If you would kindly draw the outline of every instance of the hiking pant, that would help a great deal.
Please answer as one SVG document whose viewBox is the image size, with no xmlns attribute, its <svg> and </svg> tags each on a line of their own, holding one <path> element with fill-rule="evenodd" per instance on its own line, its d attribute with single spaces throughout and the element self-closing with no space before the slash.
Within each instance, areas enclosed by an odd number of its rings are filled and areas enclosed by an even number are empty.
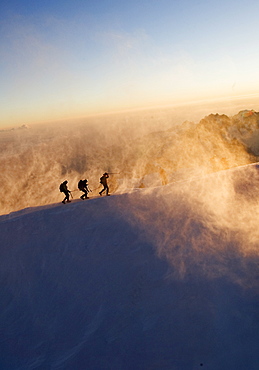
<svg viewBox="0 0 259 370">
<path fill-rule="evenodd" d="M 107 184 L 102 186 L 104 186 L 104 188 L 102 190 L 102 192 L 101 190 L 99 194 L 102 194 L 106 189 L 106 194 L 107 196 L 109 192 L 109 188 Z"/>
<path fill-rule="evenodd" d="M 86 190 L 80 190 L 85 194 L 82 194 L 80 198 L 82 199 L 86 199 L 88 194 L 88 191 Z"/>
<path fill-rule="evenodd" d="M 66 200 L 69 201 L 69 193 L 70 192 L 66 191 L 63 193 L 66 195 L 63 201 L 64 203 Z"/>
</svg>

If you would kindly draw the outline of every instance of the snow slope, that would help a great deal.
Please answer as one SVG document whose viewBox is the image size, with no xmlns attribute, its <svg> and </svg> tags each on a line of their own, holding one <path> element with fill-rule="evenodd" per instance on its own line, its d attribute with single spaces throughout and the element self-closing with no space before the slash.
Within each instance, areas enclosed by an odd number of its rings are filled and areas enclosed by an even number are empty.
<svg viewBox="0 0 259 370">
<path fill-rule="evenodd" d="M 254 370 L 259 368 L 258 265 L 259 258 L 258 247 L 259 234 L 258 225 L 259 206 L 258 202 L 259 174 L 256 166 L 248 166 L 225 171 L 188 182 L 181 182 L 151 189 L 137 190 L 131 193 L 82 201 L 76 200 L 69 204 L 58 204 L 26 209 L 0 217 L 0 267 L 1 281 L 0 314 L 1 343 L 0 370 L 36 369 L 119 370 L 153 369 L 178 370 L 202 369 L 219 370 Z"/>
</svg>

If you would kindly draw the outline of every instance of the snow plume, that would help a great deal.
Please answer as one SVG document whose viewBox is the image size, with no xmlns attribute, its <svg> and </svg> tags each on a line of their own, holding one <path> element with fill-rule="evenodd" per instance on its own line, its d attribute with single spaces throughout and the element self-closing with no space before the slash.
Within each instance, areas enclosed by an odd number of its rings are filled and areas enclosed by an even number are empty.
<svg viewBox="0 0 259 370">
<path fill-rule="evenodd" d="M 259 184 L 259 174 L 258 167 L 254 165 L 241 167 L 236 169 L 224 171 L 204 176 L 194 181 L 184 181 L 158 188 L 154 191 L 147 189 L 137 192 L 130 208 L 131 213 L 129 217 L 136 227 L 141 228 L 143 237 L 152 242 L 159 256 L 168 260 L 173 267 L 173 274 L 183 278 L 197 273 L 210 278 L 228 277 L 231 281 L 248 287 L 257 283 L 255 277 L 259 255 L 259 233 L 258 226 L 259 208 L 258 204 Z M 242 278 L 239 277 L 242 270 Z"/>
<path fill-rule="evenodd" d="M 103 172 L 115 173 L 110 175 L 109 182 L 111 193 L 122 193 L 132 191 L 136 188 L 147 188 L 159 186 L 250 163 L 257 161 L 258 150 L 257 146 L 259 114 L 251 111 L 244 111 L 231 118 L 225 115 L 212 114 L 204 118 L 197 124 L 190 121 L 181 122 L 178 114 L 171 110 L 157 110 L 96 117 L 68 124 L 33 126 L 26 130 L 5 131 L 0 133 L 0 147 L 1 157 L 0 180 L 2 192 L 0 213 L 6 213 L 28 207 L 60 202 L 63 198 L 58 189 L 60 183 L 68 179 L 69 190 L 73 190 L 74 198 L 78 198 L 80 194 L 77 189 L 79 179 L 88 178 L 91 196 L 97 196 L 100 189 L 99 179 Z"/>
</svg>

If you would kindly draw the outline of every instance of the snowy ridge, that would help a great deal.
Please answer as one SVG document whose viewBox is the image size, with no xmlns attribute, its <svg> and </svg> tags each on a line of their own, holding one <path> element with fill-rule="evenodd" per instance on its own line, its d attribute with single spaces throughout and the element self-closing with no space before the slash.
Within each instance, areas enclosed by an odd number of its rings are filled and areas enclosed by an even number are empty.
<svg viewBox="0 0 259 370">
<path fill-rule="evenodd" d="M 1 347 L 0 368 L 5 370 L 22 369 L 89 369 L 99 370 L 164 369 L 168 370 L 211 369 L 216 370 L 257 369 L 259 365 L 258 350 L 259 331 L 258 312 L 258 268 L 259 256 L 258 247 L 259 233 L 257 223 L 259 212 L 258 197 L 259 177 L 256 165 L 224 171 L 193 180 L 150 189 L 137 190 L 131 193 L 93 199 L 89 201 L 75 201 L 70 204 L 57 204 L 27 209 L 0 217 L 0 268 L 2 287 L 0 307 Z"/>
</svg>

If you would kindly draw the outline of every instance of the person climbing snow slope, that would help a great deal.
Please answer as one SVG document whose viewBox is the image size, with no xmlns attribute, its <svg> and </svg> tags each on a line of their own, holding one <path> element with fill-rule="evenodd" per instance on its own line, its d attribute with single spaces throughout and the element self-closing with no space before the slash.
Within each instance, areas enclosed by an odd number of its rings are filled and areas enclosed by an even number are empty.
<svg viewBox="0 0 259 370">
<path fill-rule="evenodd" d="M 65 197 L 62 202 L 64 204 L 65 204 L 67 200 L 67 203 L 72 201 L 69 200 L 69 196 L 71 192 L 72 191 L 68 190 L 67 185 L 68 181 L 66 180 L 62 183 L 61 183 L 59 188 L 61 193 L 62 191 L 65 195 Z"/>
<path fill-rule="evenodd" d="M 109 193 L 109 189 L 108 185 L 107 180 L 109 177 L 108 173 L 106 172 L 105 172 L 100 179 L 100 183 L 103 185 L 103 189 L 99 192 L 100 196 L 102 196 L 102 194 L 106 189 L 106 194 L 107 196 L 111 195 Z"/>
</svg>

